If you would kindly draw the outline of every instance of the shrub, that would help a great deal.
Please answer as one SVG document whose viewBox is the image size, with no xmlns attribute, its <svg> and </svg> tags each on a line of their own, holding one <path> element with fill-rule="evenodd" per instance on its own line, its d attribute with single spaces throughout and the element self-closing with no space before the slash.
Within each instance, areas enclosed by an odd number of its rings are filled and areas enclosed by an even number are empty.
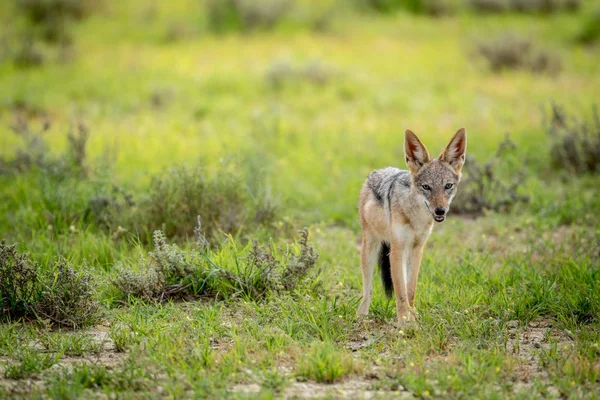
<svg viewBox="0 0 600 400">
<path fill-rule="evenodd" d="M 564 169 L 575 174 L 596 173 L 600 171 L 600 117 L 597 107 L 594 107 L 593 122 L 589 124 L 581 121 L 574 117 L 570 118 L 562 107 L 554 103 L 551 108 L 551 115 L 546 128 L 547 134 L 550 140 L 550 157 L 553 168 Z"/>
<path fill-rule="evenodd" d="M 32 310 L 32 305 L 38 300 L 40 293 L 39 287 L 38 268 L 36 263 L 32 261 L 27 254 L 19 254 L 16 250 L 16 245 L 9 246 L 4 239 L 0 243 L 0 293 L 2 301 L 2 319 L 17 319 L 31 314 Z"/>
<path fill-rule="evenodd" d="M 481 164 L 471 155 L 463 167 L 463 177 L 457 194 L 452 206 L 453 211 L 459 214 L 480 215 L 486 210 L 500 211 L 507 210 L 519 203 L 529 201 L 528 197 L 519 194 L 519 188 L 523 182 L 523 177 L 517 174 L 511 182 L 504 182 L 497 172 L 497 167 L 505 154 L 515 149 L 516 145 L 507 136 L 504 141 L 500 143 L 494 157 L 484 164 Z"/>
<path fill-rule="evenodd" d="M 318 284 L 318 273 L 313 272 L 319 255 L 308 240 L 308 230 L 300 230 L 299 255 L 289 251 L 282 257 L 278 257 L 271 246 L 260 246 L 255 240 L 248 247 L 248 257 L 242 258 L 235 254 L 235 270 L 219 266 L 213 259 L 213 253 L 206 247 L 206 241 L 203 237 L 196 240 L 202 247 L 183 251 L 175 245 L 169 245 L 161 231 L 156 231 L 154 235 L 154 251 L 149 253 L 149 261 L 142 259 L 137 273 L 131 267 L 118 266 L 117 277 L 112 280 L 113 285 L 125 296 L 137 297 L 143 300 L 161 300 L 174 297 L 207 295 L 228 297 L 241 295 L 255 300 L 264 299 L 268 293 L 293 292 L 305 283 L 314 289 Z M 227 251 L 237 251 L 233 248 Z"/>
<path fill-rule="evenodd" d="M 272 28 L 280 22 L 288 12 L 292 5 L 292 0 L 207 0 L 206 5 L 206 11 L 209 29 L 215 32 L 238 31 L 236 30 L 248 31 L 260 29 L 268 29 Z"/>
<path fill-rule="evenodd" d="M 561 68 L 560 58 L 546 50 L 536 48 L 531 41 L 525 38 L 508 33 L 477 44 L 477 52 L 486 59 L 492 71 L 499 72 L 509 69 L 523 69 L 538 73 L 546 72 L 553 73 L 558 73 Z"/>
<path fill-rule="evenodd" d="M 155 231 L 153 236 L 154 246 L 154 251 L 149 253 L 149 260 L 142 259 L 139 272 L 135 272 L 121 265 L 118 266 L 118 277 L 113 282 L 123 295 L 136 297 L 146 300 L 167 298 L 179 294 L 187 294 L 192 283 L 197 277 L 195 264 L 198 260 L 198 254 L 194 252 L 187 253 L 180 249 L 175 244 L 169 245 L 162 231 Z M 201 290 L 196 290 L 194 294 L 201 294 Z"/>
<path fill-rule="evenodd" d="M 90 276 L 82 272 L 76 272 L 70 263 L 63 259 L 59 260 L 46 269 L 41 269 L 37 263 L 31 261 L 27 254 L 20 254 L 15 250 L 15 246 L 8 246 L 4 240 L 0 244 L 0 289 L 2 297 L 3 319 L 32 318 L 48 319 L 53 324 L 75 328 L 91 325 L 98 321 L 100 315 L 98 302 L 93 297 L 94 288 Z"/>
<path fill-rule="evenodd" d="M 90 326 L 98 322 L 100 318 L 100 306 L 94 297 L 96 288 L 90 275 L 84 272 L 74 270 L 73 266 L 66 259 L 59 259 L 51 266 L 41 280 L 42 286 L 42 294 L 40 299 L 35 305 L 35 312 L 39 317 L 46 318 L 56 325 L 76 328 Z"/>
<path fill-rule="evenodd" d="M 594 12 L 589 15 L 582 25 L 581 31 L 579 33 L 576 40 L 582 43 L 590 44 L 599 40 L 600 38 L 600 7 L 597 7 Z"/>
</svg>

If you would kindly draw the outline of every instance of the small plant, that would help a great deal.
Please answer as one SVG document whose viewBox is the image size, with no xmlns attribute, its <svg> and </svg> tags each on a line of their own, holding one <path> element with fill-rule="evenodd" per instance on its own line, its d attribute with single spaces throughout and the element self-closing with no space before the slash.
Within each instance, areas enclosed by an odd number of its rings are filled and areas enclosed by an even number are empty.
<svg viewBox="0 0 600 400">
<path fill-rule="evenodd" d="M 593 118 L 593 122 L 590 124 L 579 121 L 575 118 L 570 118 L 562 107 L 554 103 L 551 108 L 551 115 L 546 127 L 547 134 L 550 140 L 550 155 L 552 166 L 559 169 L 564 169 L 570 172 L 578 174 L 591 173 L 596 173 L 600 171 L 600 117 L 597 107 L 594 108 Z"/>
<path fill-rule="evenodd" d="M 536 48 L 530 40 L 513 34 L 504 34 L 478 44 L 477 49 L 478 54 L 487 60 L 491 70 L 496 73 L 512 69 L 521 69 L 528 70 L 535 73 L 558 73 L 561 68 L 560 58 L 546 50 Z"/>
<path fill-rule="evenodd" d="M 139 343 L 135 332 L 130 329 L 129 327 L 121 323 L 112 324 L 110 328 L 109 336 L 113 342 L 117 352 L 124 352 L 134 344 Z"/>
<path fill-rule="evenodd" d="M 352 373 L 356 368 L 355 364 L 350 356 L 342 352 L 337 351 L 334 346 L 328 343 L 319 343 L 312 346 L 310 353 L 299 361 L 298 368 L 296 375 L 301 379 L 311 379 L 321 383 L 333 383 L 346 376 Z"/>
<path fill-rule="evenodd" d="M 42 293 L 40 299 L 35 305 L 35 312 L 39 317 L 48 319 L 56 325 L 76 328 L 93 325 L 100 320 L 100 305 L 94 298 L 95 286 L 90 275 L 84 272 L 75 271 L 72 265 L 66 259 L 60 259 L 49 267 L 49 271 L 41 281 L 42 287 Z"/>
<path fill-rule="evenodd" d="M 32 305 L 36 303 L 40 296 L 38 269 L 37 264 L 31 260 L 27 254 L 19 254 L 16 250 L 16 245 L 7 245 L 5 240 L 0 241 L 0 289 L 2 312 L 2 319 L 16 319 L 31 315 L 32 309 Z"/>
<path fill-rule="evenodd" d="M 319 255 L 315 248 L 309 242 L 309 235 L 308 230 L 305 228 L 299 231 L 300 235 L 300 255 L 292 254 L 283 274 L 283 279 L 284 287 L 288 290 L 294 290 L 300 283 L 316 265 Z"/>
<path fill-rule="evenodd" d="M 280 374 L 276 369 L 271 369 L 273 370 L 268 370 L 264 372 L 263 380 L 261 386 L 266 389 L 271 391 L 277 394 L 281 393 L 288 383 L 288 378 L 284 375 Z"/>
<path fill-rule="evenodd" d="M 208 25 L 211 30 L 215 32 L 238 31 L 236 30 L 249 31 L 260 29 L 270 29 L 277 25 L 285 16 L 288 12 L 293 4 L 292 0 L 208 0 L 206 3 L 206 11 L 208 19 Z"/>
<path fill-rule="evenodd" d="M 50 332 L 40 335 L 38 342 L 47 350 L 52 352 L 59 353 L 69 356 L 82 356 L 89 353 L 98 354 L 102 351 L 103 343 L 99 341 L 95 341 L 91 336 L 85 334 L 71 333 L 66 333 L 59 331 L 57 332 Z"/>
<path fill-rule="evenodd" d="M 494 157 L 484 164 L 480 164 L 473 156 L 469 157 L 463 169 L 463 177 L 457 194 L 452 206 L 452 210 L 459 214 L 480 215 L 486 210 L 500 211 L 509 209 L 516 204 L 529 201 L 529 197 L 518 194 L 519 188 L 523 181 L 523 176 L 516 176 L 512 182 L 504 182 L 497 174 L 495 170 L 503 156 L 517 147 L 508 136 L 500 143 Z"/>
</svg>

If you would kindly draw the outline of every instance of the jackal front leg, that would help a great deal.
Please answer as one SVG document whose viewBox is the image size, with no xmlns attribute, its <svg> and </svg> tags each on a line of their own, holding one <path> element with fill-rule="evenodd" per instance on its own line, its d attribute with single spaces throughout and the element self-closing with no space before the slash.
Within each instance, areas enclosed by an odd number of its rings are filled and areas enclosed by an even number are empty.
<svg viewBox="0 0 600 400">
<path fill-rule="evenodd" d="M 416 289 L 424 245 L 425 240 L 421 241 L 416 239 L 411 244 L 410 249 L 408 252 L 408 256 L 407 265 L 409 278 L 407 287 L 409 304 L 412 313 L 416 315 L 415 301 L 416 295 Z"/>
<path fill-rule="evenodd" d="M 358 316 L 364 316 L 368 314 L 373 292 L 373 284 L 372 284 L 374 269 L 377 262 L 378 253 L 380 252 L 381 243 L 373 237 L 367 234 L 363 234 L 361 253 L 362 281 L 363 285 L 362 298 L 357 313 Z"/>
<path fill-rule="evenodd" d="M 392 240 L 390 254 L 391 273 L 395 296 L 397 316 L 398 322 L 401 324 L 409 321 L 414 320 L 414 316 L 409 312 L 409 303 L 407 289 L 407 276 L 405 250 L 405 243 L 398 240 Z"/>
</svg>

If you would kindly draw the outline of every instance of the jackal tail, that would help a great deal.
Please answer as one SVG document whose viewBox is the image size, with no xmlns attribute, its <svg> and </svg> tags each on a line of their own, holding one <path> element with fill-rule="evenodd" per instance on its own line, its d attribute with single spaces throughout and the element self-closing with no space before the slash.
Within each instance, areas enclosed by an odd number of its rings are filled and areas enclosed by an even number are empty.
<svg viewBox="0 0 600 400">
<path fill-rule="evenodd" d="M 381 275 L 383 287 L 388 298 L 391 298 L 393 294 L 393 285 L 391 273 L 390 255 L 389 257 L 390 249 L 390 244 L 386 242 L 383 242 L 380 249 L 379 254 L 378 263 Z"/>
</svg>

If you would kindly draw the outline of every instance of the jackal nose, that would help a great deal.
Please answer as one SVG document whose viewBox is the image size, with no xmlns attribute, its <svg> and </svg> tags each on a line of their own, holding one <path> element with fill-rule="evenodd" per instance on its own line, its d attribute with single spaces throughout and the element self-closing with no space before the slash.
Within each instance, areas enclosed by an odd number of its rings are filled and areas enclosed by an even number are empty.
<svg viewBox="0 0 600 400">
<path fill-rule="evenodd" d="M 435 214 L 439 216 L 441 216 L 445 215 L 446 210 L 443 208 L 436 208 L 435 210 Z"/>
</svg>

